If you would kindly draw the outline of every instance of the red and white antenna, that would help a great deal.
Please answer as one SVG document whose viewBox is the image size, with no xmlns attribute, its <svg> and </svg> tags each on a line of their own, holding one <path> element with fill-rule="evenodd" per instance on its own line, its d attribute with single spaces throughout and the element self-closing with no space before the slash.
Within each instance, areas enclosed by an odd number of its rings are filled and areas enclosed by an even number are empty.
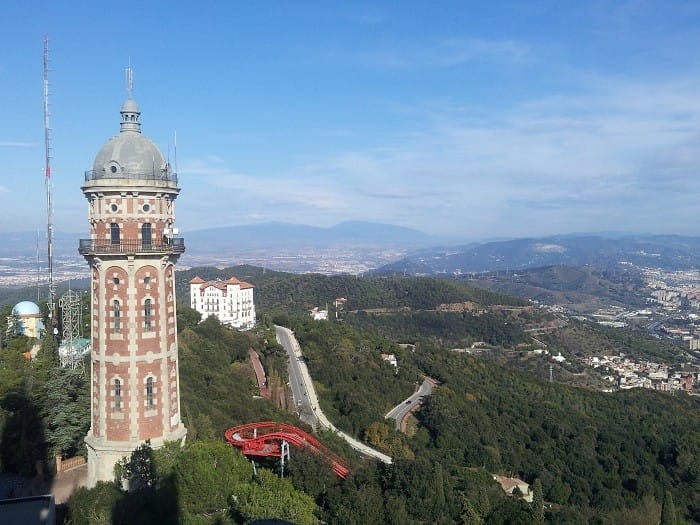
<svg viewBox="0 0 700 525">
<path fill-rule="evenodd" d="M 50 137 L 49 114 L 49 63 L 48 36 L 44 35 L 44 53 L 43 62 L 44 84 L 44 128 L 45 150 L 45 176 L 46 198 L 47 226 L 48 266 L 48 307 L 51 324 L 50 328 L 54 334 L 57 323 L 55 295 L 56 297 L 56 290 L 53 278 L 53 230 L 52 217 L 53 213 L 50 158 L 51 156 Z"/>
</svg>

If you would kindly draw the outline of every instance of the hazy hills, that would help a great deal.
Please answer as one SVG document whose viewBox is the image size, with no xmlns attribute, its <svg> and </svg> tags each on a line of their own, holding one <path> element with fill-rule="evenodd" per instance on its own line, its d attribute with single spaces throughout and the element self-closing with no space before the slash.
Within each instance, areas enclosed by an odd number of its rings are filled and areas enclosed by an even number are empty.
<svg viewBox="0 0 700 525">
<path fill-rule="evenodd" d="M 544 237 L 461 244 L 413 229 L 387 224 L 364 222 L 345 222 L 326 228 L 295 224 L 271 222 L 182 232 L 187 249 L 180 264 L 187 266 L 248 264 L 291 272 L 361 273 L 374 268 L 376 273 L 397 273 L 414 275 L 467 274 L 502 271 L 517 272 L 525 269 L 555 266 L 581 267 L 590 265 L 605 270 L 627 263 L 637 267 L 656 267 L 668 270 L 680 270 L 700 267 L 700 237 L 670 235 L 618 234 L 573 234 Z M 18 233 L 0 233 L 0 257 L 7 260 L 6 270 L 10 271 L 14 265 L 28 271 L 36 267 L 37 250 L 43 266 L 46 255 L 46 232 L 22 232 Z M 88 234 L 57 232 L 55 236 L 54 252 L 58 266 L 83 263 L 77 252 L 78 239 Z M 285 266 L 280 266 L 281 255 L 285 260 Z"/>
<path fill-rule="evenodd" d="M 234 253 L 238 251 L 262 248 L 288 248 L 292 247 L 309 248 L 326 248 L 335 246 L 354 247 L 370 246 L 378 248 L 385 247 L 417 248 L 445 244 L 446 240 L 409 228 L 387 224 L 356 221 L 348 221 L 326 228 L 279 222 L 272 222 L 180 232 L 185 239 L 188 252 L 202 254 L 214 252 L 220 255 L 222 251 Z M 38 250 L 42 258 L 46 252 L 46 231 L 34 232 L 0 232 L 0 257 L 35 257 Z M 78 239 L 88 237 L 88 232 L 76 233 L 54 232 L 54 252 L 56 256 L 77 255 Z"/>
<path fill-rule="evenodd" d="M 491 272 L 470 277 L 465 275 L 456 278 L 466 280 L 473 286 L 523 298 L 533 299 L 546 304 L 561 304 L 576 312 L 589 312 L 611 304 L 626 307 L 642 307 L 649 292 L 639 272 L 630 267 L 621 266 L 617 268 L 603 270 L 593 266 L 576 267 L 557 265 L 553 266 L 520 270 L 516 272 Z"/>
<path fill-rule="evenodd" d="M 326 228 L 277 222 L 262 223 L 242 226 L 235 226 L 193 231 L 185 234 L 187 245 L 190 250 L 203 251 L 211 249 L 212 245 L 225 239 L 230 240 L 233 246 L 245 248 L 266 247 L 287 247 L 298 246 L 324 248 L 337 245 L 399 247 L 425 247 L 444 242 L 440 238 L 429 235 L 414 229 L 386 224 L 355 221 L 348 221 Z"/>
<path fill-rule="evenodd" d="M 580 266 L 593 265 L 603 269 L 615 267 L 621 263 L 630 263 L 636 266 L 670 269 L 689 269 L 700 267 L 700 237 L 690 237 L 671 235 L 626 235 L 614 236 L 572 234 L 566 235 L 471 244 L 446 248 L 436 248 L 420 250 L 407 257 L 378 269 L 379 273 L 397 272 L 410 274 L 475 273 L 494 271 L 510 271 L 559 265 Z"/>
</svg>

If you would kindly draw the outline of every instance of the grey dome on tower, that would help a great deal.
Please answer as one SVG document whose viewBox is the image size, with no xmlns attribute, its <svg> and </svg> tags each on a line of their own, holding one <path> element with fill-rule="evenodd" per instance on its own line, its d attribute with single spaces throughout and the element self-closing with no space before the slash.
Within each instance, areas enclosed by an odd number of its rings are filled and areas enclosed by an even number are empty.
<svg viewBox="0 0 700 525">
<path fill-rule="evenodd" d="M 121 116 L 120 133 L 109 140 L 100 150 L 96 156 L 91 171 L 86 172 L 86 181 L 105 178 L 117 178 L 159 180 L 176 180 L 176 176 L 158 148 L 150 139 L 141 133 L 140 112 L 138 105 L 132 98 L 128 98 L 121 107 Z"/>
</svg>

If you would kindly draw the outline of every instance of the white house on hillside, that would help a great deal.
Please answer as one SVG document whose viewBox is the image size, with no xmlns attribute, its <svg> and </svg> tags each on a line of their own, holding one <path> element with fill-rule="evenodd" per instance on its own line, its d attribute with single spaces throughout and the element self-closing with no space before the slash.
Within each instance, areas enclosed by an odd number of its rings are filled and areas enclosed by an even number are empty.
<svg viewBox="0 0 700 525">
<path fill-rule="evenodd" d="M 328 320 L 328 310 L 324 310 L 317 308 L 319 307 L 314 307 L 310 312 L 310 316 L 315 320 Z"/>
<path fill-rule="evenodd" d="M 212 315 L 218 318 L 221 323 L 242 329 L 248 329 L 254 327 L 256 318 L 253 294 L 253 285 L 232 277 L 225 281 L 205 281 L 199 277 L 196 277 L 189 282 L 190 286 L 191 307 L 200 313 L 203 320 Z"/>
</svg>

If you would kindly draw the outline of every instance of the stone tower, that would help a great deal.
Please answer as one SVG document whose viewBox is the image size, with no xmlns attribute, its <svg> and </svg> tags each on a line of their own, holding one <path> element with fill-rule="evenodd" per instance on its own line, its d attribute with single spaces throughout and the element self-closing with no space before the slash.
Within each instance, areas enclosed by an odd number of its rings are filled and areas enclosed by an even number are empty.
<svg viewBox="0 0 700 525">
<path fill-rule="evenodd" d="M 114 464 L 148 439 L 155 449 L 167 441 L 185 439 L 186 431 L 180 417 L 178 357 L 174 266 L 184 249 L 184 240 L 174 236 L 174 202 L 179 193 L 176 174 L 153 142 L 141 134 L 140 110 L 130 96 L 121 108 L 120 133 L 109 140 L 96 156 L 92 170 L 86 172 L 82 190 L 88 202 L 90 238 L 80 240 L 79 251 L 86 259 L 91 269 L 91 425 L 85 440 L 88 451 L 88 486 L 94 486 L 98 481 L 114 479 Z"/>
</svg>

